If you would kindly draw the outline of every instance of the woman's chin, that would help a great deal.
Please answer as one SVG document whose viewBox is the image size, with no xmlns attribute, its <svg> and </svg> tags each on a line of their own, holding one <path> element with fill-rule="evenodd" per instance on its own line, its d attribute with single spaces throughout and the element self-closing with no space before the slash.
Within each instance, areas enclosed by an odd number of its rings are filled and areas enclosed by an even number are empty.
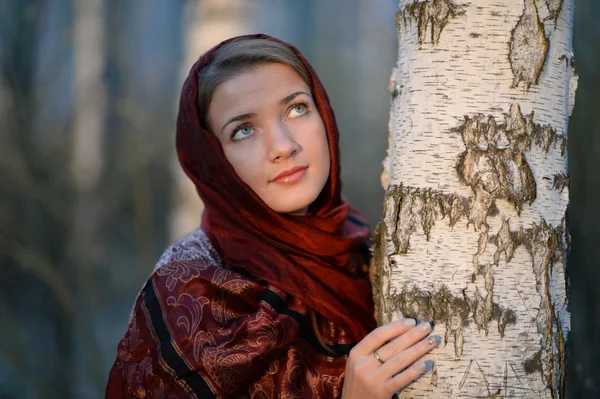
<svg viewBox="0 0 600 399">
<path fill-rule="evenodd" d="M 278 187 L 278 190 L 270 192 L 269 195 L 278 200 L 270 203 L 265 201 L 269 207 L 279 213 L 293 215 L 306 215 L 309 207 L 317 198 L 322 190 L 325 184 L 315 184 L 315 182 L 307 179 L 291 186 Z"/>
<path fill-rule="evenodd" d="M 285 202 L 285 197 L 279 197 L 280 201 L 277 203 L 272 205 L 268 204 L 272 209 L 279 213 L 299 216 L 306 215 L 310 204 L 317 198 L 317 195 L 306 195 L 306 192 L 304 192 L 305 195 L 301 197 L 292 193 L 287 193 L 286 197 L 290 200 Z"/>
<path fill-rule="evenodd" d="M 296 216 L 301 216 L 306 215 L 310 203 L 300 203 L 296 202 L 293 204 L 277 204 L 279 205 L 271 208 L 279 213 L 291 215 Z"/>
</svg>

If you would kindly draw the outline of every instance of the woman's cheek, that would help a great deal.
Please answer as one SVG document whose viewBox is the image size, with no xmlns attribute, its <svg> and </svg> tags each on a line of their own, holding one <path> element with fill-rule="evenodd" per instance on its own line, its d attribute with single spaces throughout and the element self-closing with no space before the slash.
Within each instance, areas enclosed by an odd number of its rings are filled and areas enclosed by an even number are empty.
<svg viewBox="0 0 600 399">
<path fill-rule="evenodd" d="M 261 166 L 254 160 L 249 157 L 242 157 L 236 159 L 236 163 L 233 168 L 242 181 L 252 188 L 255 192 L 260 189 L 260 182 L 268 178 L 265 177 L 263 178 Z"/>
</svg>

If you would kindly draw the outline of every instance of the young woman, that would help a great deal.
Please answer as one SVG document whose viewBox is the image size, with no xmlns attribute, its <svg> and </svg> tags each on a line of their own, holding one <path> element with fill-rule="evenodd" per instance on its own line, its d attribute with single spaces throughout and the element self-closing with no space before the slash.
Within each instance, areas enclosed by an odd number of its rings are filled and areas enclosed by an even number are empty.
<svg viewBox="0 0 600 399">
<path fill-rule="evenodd" d="M 165 252 L 135 303 L 127 332 L 119 344 L 117 358 L 110 372 L 106 398 L 305 398 L 389 398 L 428 370 L 420 358 L 438 344 L 438 337 L 430 336 L 432 325 L 407 318 L 376 328 L 369 278 L 369 231 L 364 220 L 341 195 L 337 127 L 325 91 L 309 64 L 294 47 L 262 34 L 226 40 L 202 56 L 192 69 L 182 89 L 176 143 L 181 166 L 195 185 L 205 207 L 201 227 Z"/>
</svg>

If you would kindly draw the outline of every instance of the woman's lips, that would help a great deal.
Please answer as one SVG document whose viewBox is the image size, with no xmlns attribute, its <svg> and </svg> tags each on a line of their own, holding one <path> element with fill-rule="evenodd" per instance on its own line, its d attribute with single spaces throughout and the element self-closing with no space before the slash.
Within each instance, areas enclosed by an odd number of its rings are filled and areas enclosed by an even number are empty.
<svg viewBox="0 0 600 399">
<path fill-rule="evenodd" d="M 295 183 L 301 179 L 305 175 L 307 168 L 306 166 L 297 166 L 282 172 L 278 175 L 271 181 L 272 183 L 285 184 L 291 184 Z"/>
</svg>

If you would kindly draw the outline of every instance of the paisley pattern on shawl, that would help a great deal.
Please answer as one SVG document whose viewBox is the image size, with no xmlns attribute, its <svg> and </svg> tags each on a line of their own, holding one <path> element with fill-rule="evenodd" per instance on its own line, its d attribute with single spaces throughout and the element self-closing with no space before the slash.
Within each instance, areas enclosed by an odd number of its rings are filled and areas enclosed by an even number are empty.
<svg viewBox="0 0 600 399">
<path fill-rule="evenodd" d="M 318 332 L 334 352 L 328 352 L 315 337 L 306 306 L 277 288 L 225 268 L 212 248 L 209 240 L 201 230 L 196 230 L 175 245 L 166 250 L 136 301 L 129 327 L 118 347 L 118 355 L 110 374 L 106 398 L 240 398 L 335 398 L 340 396 L 347 353 L 352 345 L 346 344 L 346 334 L 341 328 L 331 329 L 332 323 L 321 317 L 317 325 Z"/>
</svg>

